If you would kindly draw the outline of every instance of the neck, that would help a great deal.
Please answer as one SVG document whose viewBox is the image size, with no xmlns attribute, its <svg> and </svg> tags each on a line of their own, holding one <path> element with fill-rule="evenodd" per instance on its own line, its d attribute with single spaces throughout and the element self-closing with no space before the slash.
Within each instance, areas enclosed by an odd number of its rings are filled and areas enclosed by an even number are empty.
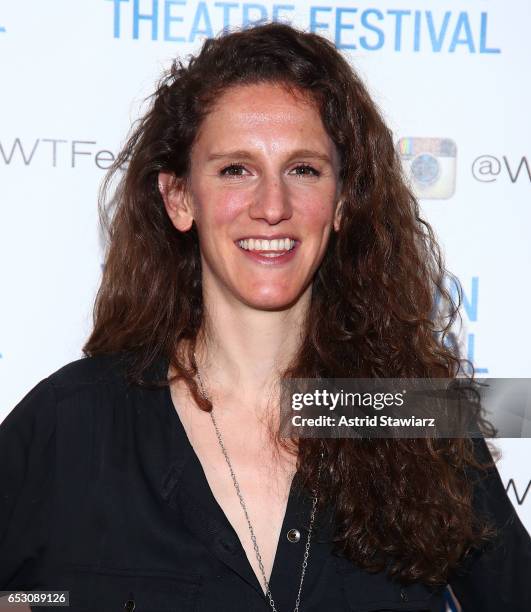
<svg viewBox="0 0 531 612">
<path fill-rule="evenodd" d="M 198 365 L 212 394 L 228 397 L 236 395 L 240 398 L 256 398 L 268 390 L 277 382 L 283 371 L 291 362 L 300 346 L 305 320 L 309 307 L 310 291 L 308 291 L 291 308 L 279 311 L 258 310 L 242 304 L 230 304 L 223 300 L 205 301 L 205 321 L 199 335 L 196 351 Z"/>
</svg>

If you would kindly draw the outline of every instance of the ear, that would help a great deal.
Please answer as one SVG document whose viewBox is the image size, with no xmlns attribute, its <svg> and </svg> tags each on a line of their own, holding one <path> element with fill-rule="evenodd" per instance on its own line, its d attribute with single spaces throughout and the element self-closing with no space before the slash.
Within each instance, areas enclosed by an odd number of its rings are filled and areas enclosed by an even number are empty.
<svg viewBox="0 0 531 612">
<path fill-rule="evenodd" d="M 334 215 L 334 220 L 333 225 L 335 232 L 339 231 L 341 223 L 342 210 L 344 202 L 344 200 L 340 199 L 337 204 L 336 209 Z"/>
<path fill-rule="evenodd" d="M 164 171 L 158 173 L 158 185 L 167 213 L 176 229 L 182 232 L 190 231 L 194 218 L 189 193 L 186 191 L 184 181 L 177 179 L 173 173 Z"/>
</svg>

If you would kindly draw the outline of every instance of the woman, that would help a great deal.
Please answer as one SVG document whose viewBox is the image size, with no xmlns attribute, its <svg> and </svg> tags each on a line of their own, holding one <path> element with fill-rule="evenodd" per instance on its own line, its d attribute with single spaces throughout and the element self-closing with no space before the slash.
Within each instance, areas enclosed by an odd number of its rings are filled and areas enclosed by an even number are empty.
<svg viewBox="0 0 531 612">
<path fill-rule="evenodd" d="M 106 186 L 127 167 L 113 198 L 106 264 L 95 307 L 94 329 L 84 348 L 85 358 L 67 365 L 37 385 L 2 423 L 3 534 L 0 577 L 2 589 L 66 589 L 74 610 L 223 610 L 442 610 L 445 585 L 450 584 L 466 610 L 529 610 L 530 539 L 510 504 L 484 442 L 461 439 L 356 440 L 280 439 L 277 388 L 282 377 L 455 377 L 461 361 L 443 342 L 457 311 L 442 283 L 444 268 L 431 228 L 419 217 L 418 206 L 403 182 L 392 138 L 360 80 L 330 42 L 286 25 L 264 24 L 208 40 L 186 66 L 176 62 L 156 91 L 151 108 L 137 126 L 107 179 Z M 442 323 L 445 303 L 451 316 Z M 434 290 L 441 296 L 435 313 Z"/>
</svg>

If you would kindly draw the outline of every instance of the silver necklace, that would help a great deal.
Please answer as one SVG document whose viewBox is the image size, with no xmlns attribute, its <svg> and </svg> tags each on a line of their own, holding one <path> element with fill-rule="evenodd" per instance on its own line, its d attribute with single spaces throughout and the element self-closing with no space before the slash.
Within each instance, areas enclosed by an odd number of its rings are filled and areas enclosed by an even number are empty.
<svg viewBox="0 0 531 612">
<path fill-rule="evenodd" d="M 253 546 L 266 591 L 270 606 L 274 612 L 278 612 L 270 590 L 256 538 L 240 488 L 220 432 L 213 413 L 213 405 L 210 414 L 215 430 L 218 441 L 231 475 L 232 480 L 247 522 Z M 315 517 L 318 498 L 318 489 L 313 498 L 309 529 L 305 547 L 301 571 L 301 577 L 297 596 L 294 609 L 294 612 L 299 612 L 300 599 L 310 551 L 311 535 Z M 206 392 L 197 362 L 196 356 L 194 351 L 194 359 L 196 364 L 197 376 L 200 388 L 201 395 L 207 400 L 211 402 L 210 398 Z M 323 460 L 323 452 L 321 452 L 321 457 L 318 469 L 318 479 L 319 481 Z"/>
</svg>

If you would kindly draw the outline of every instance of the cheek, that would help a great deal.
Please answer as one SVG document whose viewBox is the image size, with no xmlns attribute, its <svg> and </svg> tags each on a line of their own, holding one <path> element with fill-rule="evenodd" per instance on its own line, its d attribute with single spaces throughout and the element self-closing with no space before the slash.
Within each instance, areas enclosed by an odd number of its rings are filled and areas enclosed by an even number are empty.
<svg viewBox="0 0 531 612">
<path fill-rule="evenodd" d="M 220 225 L 228 223 L 234 220 L 246 206 L 246 198 L 241 194 L 236 195 L 232 194 L 231 195 L 225 194 L 218 198 L 213 209 L 213 219 L 215 223 Z"/>
<path fill-rule="evenodd" d="M 334 212 L 334 206 L 332 200 L 321 198 L 313 198 L 307 200 L 301 208 L 300 217 L 303 224 L 308 228 L 315 229 L 313 230 L 323 229 L 332 224 Z"/>
<path fill-rule="evenodd" d="M 200 216 L 202 221 L 214 226 L 219 227 L 228 224 L 236 218 L 247 205 L 248 197 L 242 192 L 217 189 L 202 193 L 200 199 Z"/>
</svg>

